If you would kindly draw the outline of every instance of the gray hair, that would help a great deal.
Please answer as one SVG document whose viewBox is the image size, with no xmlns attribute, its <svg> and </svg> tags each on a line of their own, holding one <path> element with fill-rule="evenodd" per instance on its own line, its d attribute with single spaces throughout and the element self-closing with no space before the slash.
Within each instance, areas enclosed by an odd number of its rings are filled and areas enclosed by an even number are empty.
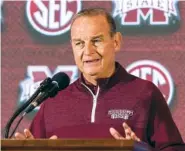
<svg viewBox="0 0 185 151">
<path fill-rule="evenodd" d="M 116 32 L 116 24 L 113 18 L 110 13 L 108 13 L 105 9 L 101 8 L 91 8 L 89 9 L 84 9 L 80 11 L 76 14 L 74 16 L 72 20 L 71 26 L 71 28 L 73 24 L 76 19 L 83 16 L 92 16 L 101 15 L 105 16 L 106 19 L 110 27 L 110 33 L 112 37 Z"/>
</svg>

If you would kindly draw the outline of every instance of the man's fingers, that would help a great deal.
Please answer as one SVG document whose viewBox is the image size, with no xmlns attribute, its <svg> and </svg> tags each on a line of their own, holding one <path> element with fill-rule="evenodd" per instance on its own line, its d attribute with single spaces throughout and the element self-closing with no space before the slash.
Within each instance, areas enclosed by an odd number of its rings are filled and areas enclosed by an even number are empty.
<svg viewBox="0 0 185 151">
<path fill-rule="evenodd" d="M 130 127 L 125 123 L 122 124 L 124 125 L 122 125 L 124 129 L 125 133 L 126 140 L 127 139 L 131 139 L 131 135 L 132 131 Z"/>
<path fill-rule="evenodd" d="M 138 142 L 141 141 L 136 135 L 133 131 L 131 134 L 131 139 L 138 141 Z"/>
<path fill-rule="evenodd" d="M 24 129 L 24 132 L 26 139 L 34 139 L 33 135 L 32 134 L 28 129 Z"/>
<path fill-rule="evenodd" d="M 34 138 L 32 134 L 28 129 L 24 129 L 24 134 L 22 134 L 18 132 L 15 133 L 15 139 L 19 140 L 30 139 L 34 139 Z"/>
<path fill-rule="evenodd" d="M 114 128 L 110 128 L 110 132 L 112 136 L 116 139 L 126 139 L 120 135 L 118 131 L 117 132 Z"/>
<path fill-rule="evenodd" d="M 131 130 L 131 129 L 124 121 L 123 126 L 124 130 L 128 132 L 132 131 Z"/>
<path fill-rule="evenodd" d="M 131 134 L 133 134 L 132 130 L 129 128 L 130 129 L 125 129 L 125 134 L 127 139 L 131 139 Z M 134 133 L 134 135 L 135 135 L 135 134 Z"/>
<path fill-rule="evenodd" d="M 132 139 L 137 141 L 141 141 L 131 129 L 124 121 L 123 126 L 123 127 L 125 131 L 126 139 Z"/>
<path fill-rule="evenodd" d="M 55 135 L 54 135 L 49 138 L 50 139 L 57 139 L 59 138 Z"/>
<path fill-rule="evenodd" d="M 26 139 L 26 137 L 22 134 L 18 132 L 16 132 L 15 135 L 15 139 L 20 140 Z"/>
<path fill-rule="evenodd" d="M 15 135 L 15 139 L 19 140 L 30 139 L 34 139 L 34 137 L 30 131 L 31 130 L 25 129 L 24 130 L 24 134 L 23 134 L 16 132 Z M 59 138 L 55 135 L 54 135 L 49 138 L 50 139 L 55 139 Z"/>
<path fill-rule="evenodd" d="M 131 137 L 133 140 L 137 140 L 137 137 L 135 133 L 133 132 L 131 132 Z"/>
<path fill-rule="evenodd" d="M 134 140 L 139 141 L 141 141 L 136 135 L 133 131 L 131 134 L 131 138 Z"/>
</svg>

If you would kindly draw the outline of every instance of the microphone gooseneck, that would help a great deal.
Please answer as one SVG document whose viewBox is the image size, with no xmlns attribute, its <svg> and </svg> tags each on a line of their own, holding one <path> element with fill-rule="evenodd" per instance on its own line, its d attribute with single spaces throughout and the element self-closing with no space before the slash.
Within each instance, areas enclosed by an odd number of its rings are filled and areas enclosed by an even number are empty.
<svg viewBox="0 0 185 151">
<path fill-rule="evenodd" d="M 63 73 L 64 72 L 60 72 L 56 74 L 55 74 L 51 80 L 51 78 L 47 78 L 41 83 L 39 87 L 35 92 L 28 100 L 28 101 L 15 111 L 13 115 L 7 123 L 6 127 L 5 128 L 5 138 L 9 138 L 9 130 L 11 126 L 11 125 L 17 116 L 18 116 L 24 109 L 25 111 L 22 116 L 24 117 L 27 113 L 31 112 L 33 109 L 44 101 L 49 97 L 53 97 L 57 95 L 58 91 L 60 91 L 64 89 L 69 85 L 70 81 L 70 79 L 67 74 Z M 15 131 L 15 130 L 20 122 L 16 125 L 16 126 L 12 134 L 11 133 L 11 137 Z M 27 108 L 26 111 L 25 108 L 26 108 Z"/>
</svg>

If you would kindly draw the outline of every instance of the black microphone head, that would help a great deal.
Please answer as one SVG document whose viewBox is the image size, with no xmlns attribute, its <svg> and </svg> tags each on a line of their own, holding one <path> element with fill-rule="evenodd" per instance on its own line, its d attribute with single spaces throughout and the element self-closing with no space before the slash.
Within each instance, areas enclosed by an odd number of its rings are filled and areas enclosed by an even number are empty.
<svg viewBox="0 0 185 151">
<path fill-rule="evenodd" d="M 64 89 L 69 86 L 70 82 L 70 78 L 69 77 L 66 73 L 62 72 L 59 72 L 52 77 L 52 81 L 56 81 L 58 83 L 59 91 Z"/>
</svg>

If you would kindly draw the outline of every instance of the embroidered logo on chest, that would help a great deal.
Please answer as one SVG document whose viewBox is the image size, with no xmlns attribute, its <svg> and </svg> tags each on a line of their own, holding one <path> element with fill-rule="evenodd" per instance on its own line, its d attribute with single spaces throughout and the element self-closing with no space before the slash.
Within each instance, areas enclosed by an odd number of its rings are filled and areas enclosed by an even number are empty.
<svg viewBox="0 0 185 151">
<path fill-rule="evenodd" d="M 108 111 L 108 115 L 109 115 L 111 119 L 121 119 L 128 120 L 132 115 L 133 117 L 133 111 L 132 110 L 122 109 L 113 109 Z"/>
</svg>

